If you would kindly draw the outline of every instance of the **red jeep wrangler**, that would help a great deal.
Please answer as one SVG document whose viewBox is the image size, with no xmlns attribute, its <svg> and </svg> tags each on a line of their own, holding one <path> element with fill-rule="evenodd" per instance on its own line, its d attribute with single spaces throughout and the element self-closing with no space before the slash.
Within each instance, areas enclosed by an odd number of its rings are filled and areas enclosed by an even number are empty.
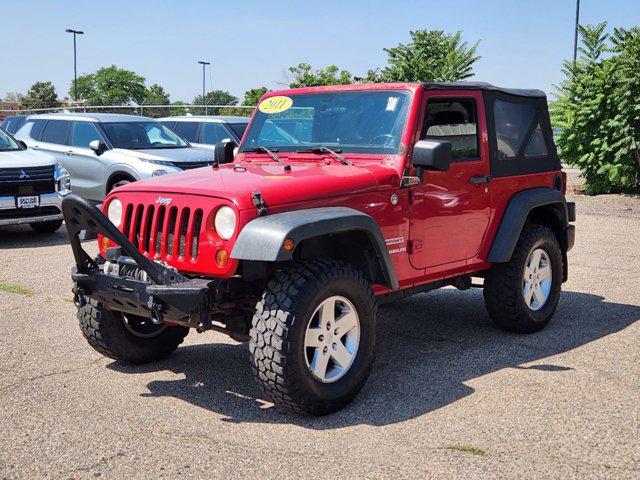
<svg viewBox="0 0 640 480">
<path fill-rule="evenodd" d="M 63 209 L 77 266 L 72 275 L 81 328 L 90 345 L 102 354 L 124 362 L 141 363 L 155 361 L 174 351 L 191 329 L 222 331 L 238 341 L 249 340 L 255 375 L 275 404 L 281 408 L 318 415 L 338 410 L 354 398 L 371 372 L 376 338 L 376 305 L 448 285 L 463 289 L 482 285 L 488 314 L 502 329 L 523 333 L 539 331 L 550 321 L 559 300 L 561 285 L 567 278 L 567 252 L 574 244 L 574 205 L 565 201 L 565 179 L 553 141 L 545 94 L 536 90 L 510 90 L 479 83 L 433 84 L 336 85 L 269 93 L 263 97 L 239 146 L 228 143 L 216 149 L 216 165 L 138 182 L 119 188 L 109 195 L 100 210 L 73 194 L 64 199 Z M 94 260 L 83 250 L 80 239 L 97 234 L 101 255 Z"/>
</svg>

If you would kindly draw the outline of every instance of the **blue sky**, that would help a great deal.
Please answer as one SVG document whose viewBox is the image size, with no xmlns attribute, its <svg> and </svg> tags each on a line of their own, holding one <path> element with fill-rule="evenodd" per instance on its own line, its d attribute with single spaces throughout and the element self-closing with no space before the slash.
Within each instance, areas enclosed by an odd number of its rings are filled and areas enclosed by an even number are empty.
<svg viewBox="0 0 640 480">
<path fill-rule="evenodd" d="M 510 87 L 535 87 L 548 91 L 559 81 L 562 61 L 572 55 L 575 0 L 537 1 L 513 0 L 457 1 L 453 2 L 425 0 L 366 1 L 326 0 L 313 2 L 237 0 L 220 2 L 216 1 L 110 0 L 105 2 L 24 0 L 16 1 L 2 0 L 0 4 L 3 21 L 3 60 L 0 72 L 0 97 L 8 91 L 24 92 L 37 80 L 52 80 L 61 98 L 67 94 L 73 74 L 72 39 L 64 28 L 83 29 L 87 34 L 78 37 L 78 73 L 87 73 L 111 64 L 136 71 L 147 79 L 147 85 L 160 82 L 171 95 L 172 100 L 191 100 L 202 88 L 200 59 L 213 62 L 211 77 L 207 73 L 206 86 L 228 90 L 240 98 L 246 89 L 263 85 L 273 89 L 283 86 L 287 67 L 307 61 L 317 67 L 335 64 L 356 74 L 364 74 L 367 69 L 384 65 L 387 59 L 382 49 L 408 40 L 410 30 L 424 28 L 450 31 L 463 30 L 465 39 L 471 43 L 481 40 L 478 52 L 483 58 L 475 66 L 475 79 Z M 581 24 L 608 21 L 610 27 L 640 25 L 640 0 L 581 0 Z"/>
</svg>

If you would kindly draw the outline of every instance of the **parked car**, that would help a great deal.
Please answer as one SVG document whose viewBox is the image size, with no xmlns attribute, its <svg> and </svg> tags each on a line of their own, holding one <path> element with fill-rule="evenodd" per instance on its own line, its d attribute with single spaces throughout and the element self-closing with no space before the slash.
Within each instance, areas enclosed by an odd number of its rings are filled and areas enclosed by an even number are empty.
<svg viewBox="0 0 640 480">
<path fill-rule="evenodd" d="M 159 121 L 195 146 L 214 149 L 218 145 L 228 140 L 232 141 L 237 145 L 240 141 L 249 122 L 249 117 L 231 116 L 175 116 L 171 117 L 160 118 Z"/>
<path fill-rule="evenodd" d="M 15 139 L 7 132 L 0 127 L 0 226 L 8 225 L 27 224 L 37 233 L 52 233 L 61 227 L 63 219 L 61 205 L 63 197 L 70 193 L 70 185 L 69 174 L 56 160 L 53 156 L 27 149 L 24 143 Z"/>
<path fill-rule="evenodd" d="M 81 328 L 90 345 L 100 353 L 127 363 L 153 362 L 176 349 L 190 329 L 223 331 L 238 340 L 248 340 L 253 370 L 264 390 L 279 408 L 317 415 L 336 411 L 355 398 L 373 368 L 377 305 L 446 286 L 483 288 L 488 315 L 500 328 L 517 333 L 533 333 L 547 326 L 555 311 L 568 273 L 567 253 L 574 244 L 575 205 L 565 200 L 566 180 L 554 144 L 546 98 L 542 91 L 504 89 L 481 83 L 399 83 L 305 88 L 269 93 L 262 98 L 232 164 L 130 184 L 109 195 L 100 210 L 72 194 L 62 203 L 77 264 L 72 276 Z M 94 261 L 85 253 L 78 237 L 81 230 L 97 233 L 100 256 Z"/>
<path fill-rule="evenodd" d="M 73 192 L 92 201 L 100 202 L 112 189 L 137 180 L 210 165 L 214 163 L 213 153 L 208 150 L 196 148 L 154 119 L 139 116 L 115 114 L 47 114 L 30 116 L 15 137 L 24 141 L 30 148 L 51 154 L 70 172 Z"/>
<path fill-rule="evenodd" d="M 15 134 L 24 124 L 28 116 L 29 115 L 11 115 L 6 117 L 2 123 L 1 127 L 7 132 L 11 134 Z"/>
</svg>

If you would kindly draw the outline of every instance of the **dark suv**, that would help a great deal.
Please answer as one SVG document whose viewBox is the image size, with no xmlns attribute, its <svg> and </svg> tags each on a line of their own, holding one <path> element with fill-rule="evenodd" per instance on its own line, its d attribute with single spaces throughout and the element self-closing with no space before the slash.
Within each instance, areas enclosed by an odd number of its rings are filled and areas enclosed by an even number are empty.
<svg viewBox="0 0 640 480">
<path fill-rule="evenodd" d="M 481 83 L 402 83 L 305 88 L 266 94 L 260 102 L 234 158 L 232 148 L 224 147 L 225 164 L 126 185 L 108 195 L 101 210 L 72 195 L 62 202 L 77 266 L 72 275 L 81 328 L 90 345 L 105 355 L 125 362 L 142 363 L 160 359 L 176 349 L 190 329 L 220 331 L 249 344 L 255 376 L 277 407 L 319 415 L 335 411 L 354 399 L 373 367 L 377 305 L 441 287 L 482 288 L 488 314 L 499 327 L 512 332 L 529 333 L 542 329 L 552 318 L 568 275 L 567 253 L 574 244 L 574 205 L 565 200 L 566 181 L 554 144 L 545 95 L 541 91 L 504 89 Z M 82 230 L 97 233 L 101 256 L 94 259 L 85 253 L 78 237 Z"/>
</svg>

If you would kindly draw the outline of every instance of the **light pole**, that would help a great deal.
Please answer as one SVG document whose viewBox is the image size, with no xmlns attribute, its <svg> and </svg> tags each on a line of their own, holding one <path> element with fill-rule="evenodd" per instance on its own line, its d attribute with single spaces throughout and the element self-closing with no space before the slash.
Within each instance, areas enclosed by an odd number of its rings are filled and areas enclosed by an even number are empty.
<svg viewBox="0 0 640 480">
<path fill-rule="evenodd" d="M 210 62 L 200 61 L 197 63 L 202 65 L 202 92 L 203 104 L 206 103 L 205 100 L 205 69 L 207 65 L 210 65 Z"/>
<path fill-rule="evenodd" d="M 574 43 L 574 49 L 573 60 L 575 64 L 577 58 L 578 38 L 579 13 L 580 7 L 580 0 L 576 0 L 576 17 L 575 22 Z"/>
<path fill-rule="evenodd" d="M 73 34 L 74 58 L 74 100 L 77 104 L 78 97 L 77 99 L 77 55 L 76 40 L 76 36 L 84 34 L 84 32 L 82 31 L 71 29 L 66 29 L 65 32 Z"/>
</svg>

